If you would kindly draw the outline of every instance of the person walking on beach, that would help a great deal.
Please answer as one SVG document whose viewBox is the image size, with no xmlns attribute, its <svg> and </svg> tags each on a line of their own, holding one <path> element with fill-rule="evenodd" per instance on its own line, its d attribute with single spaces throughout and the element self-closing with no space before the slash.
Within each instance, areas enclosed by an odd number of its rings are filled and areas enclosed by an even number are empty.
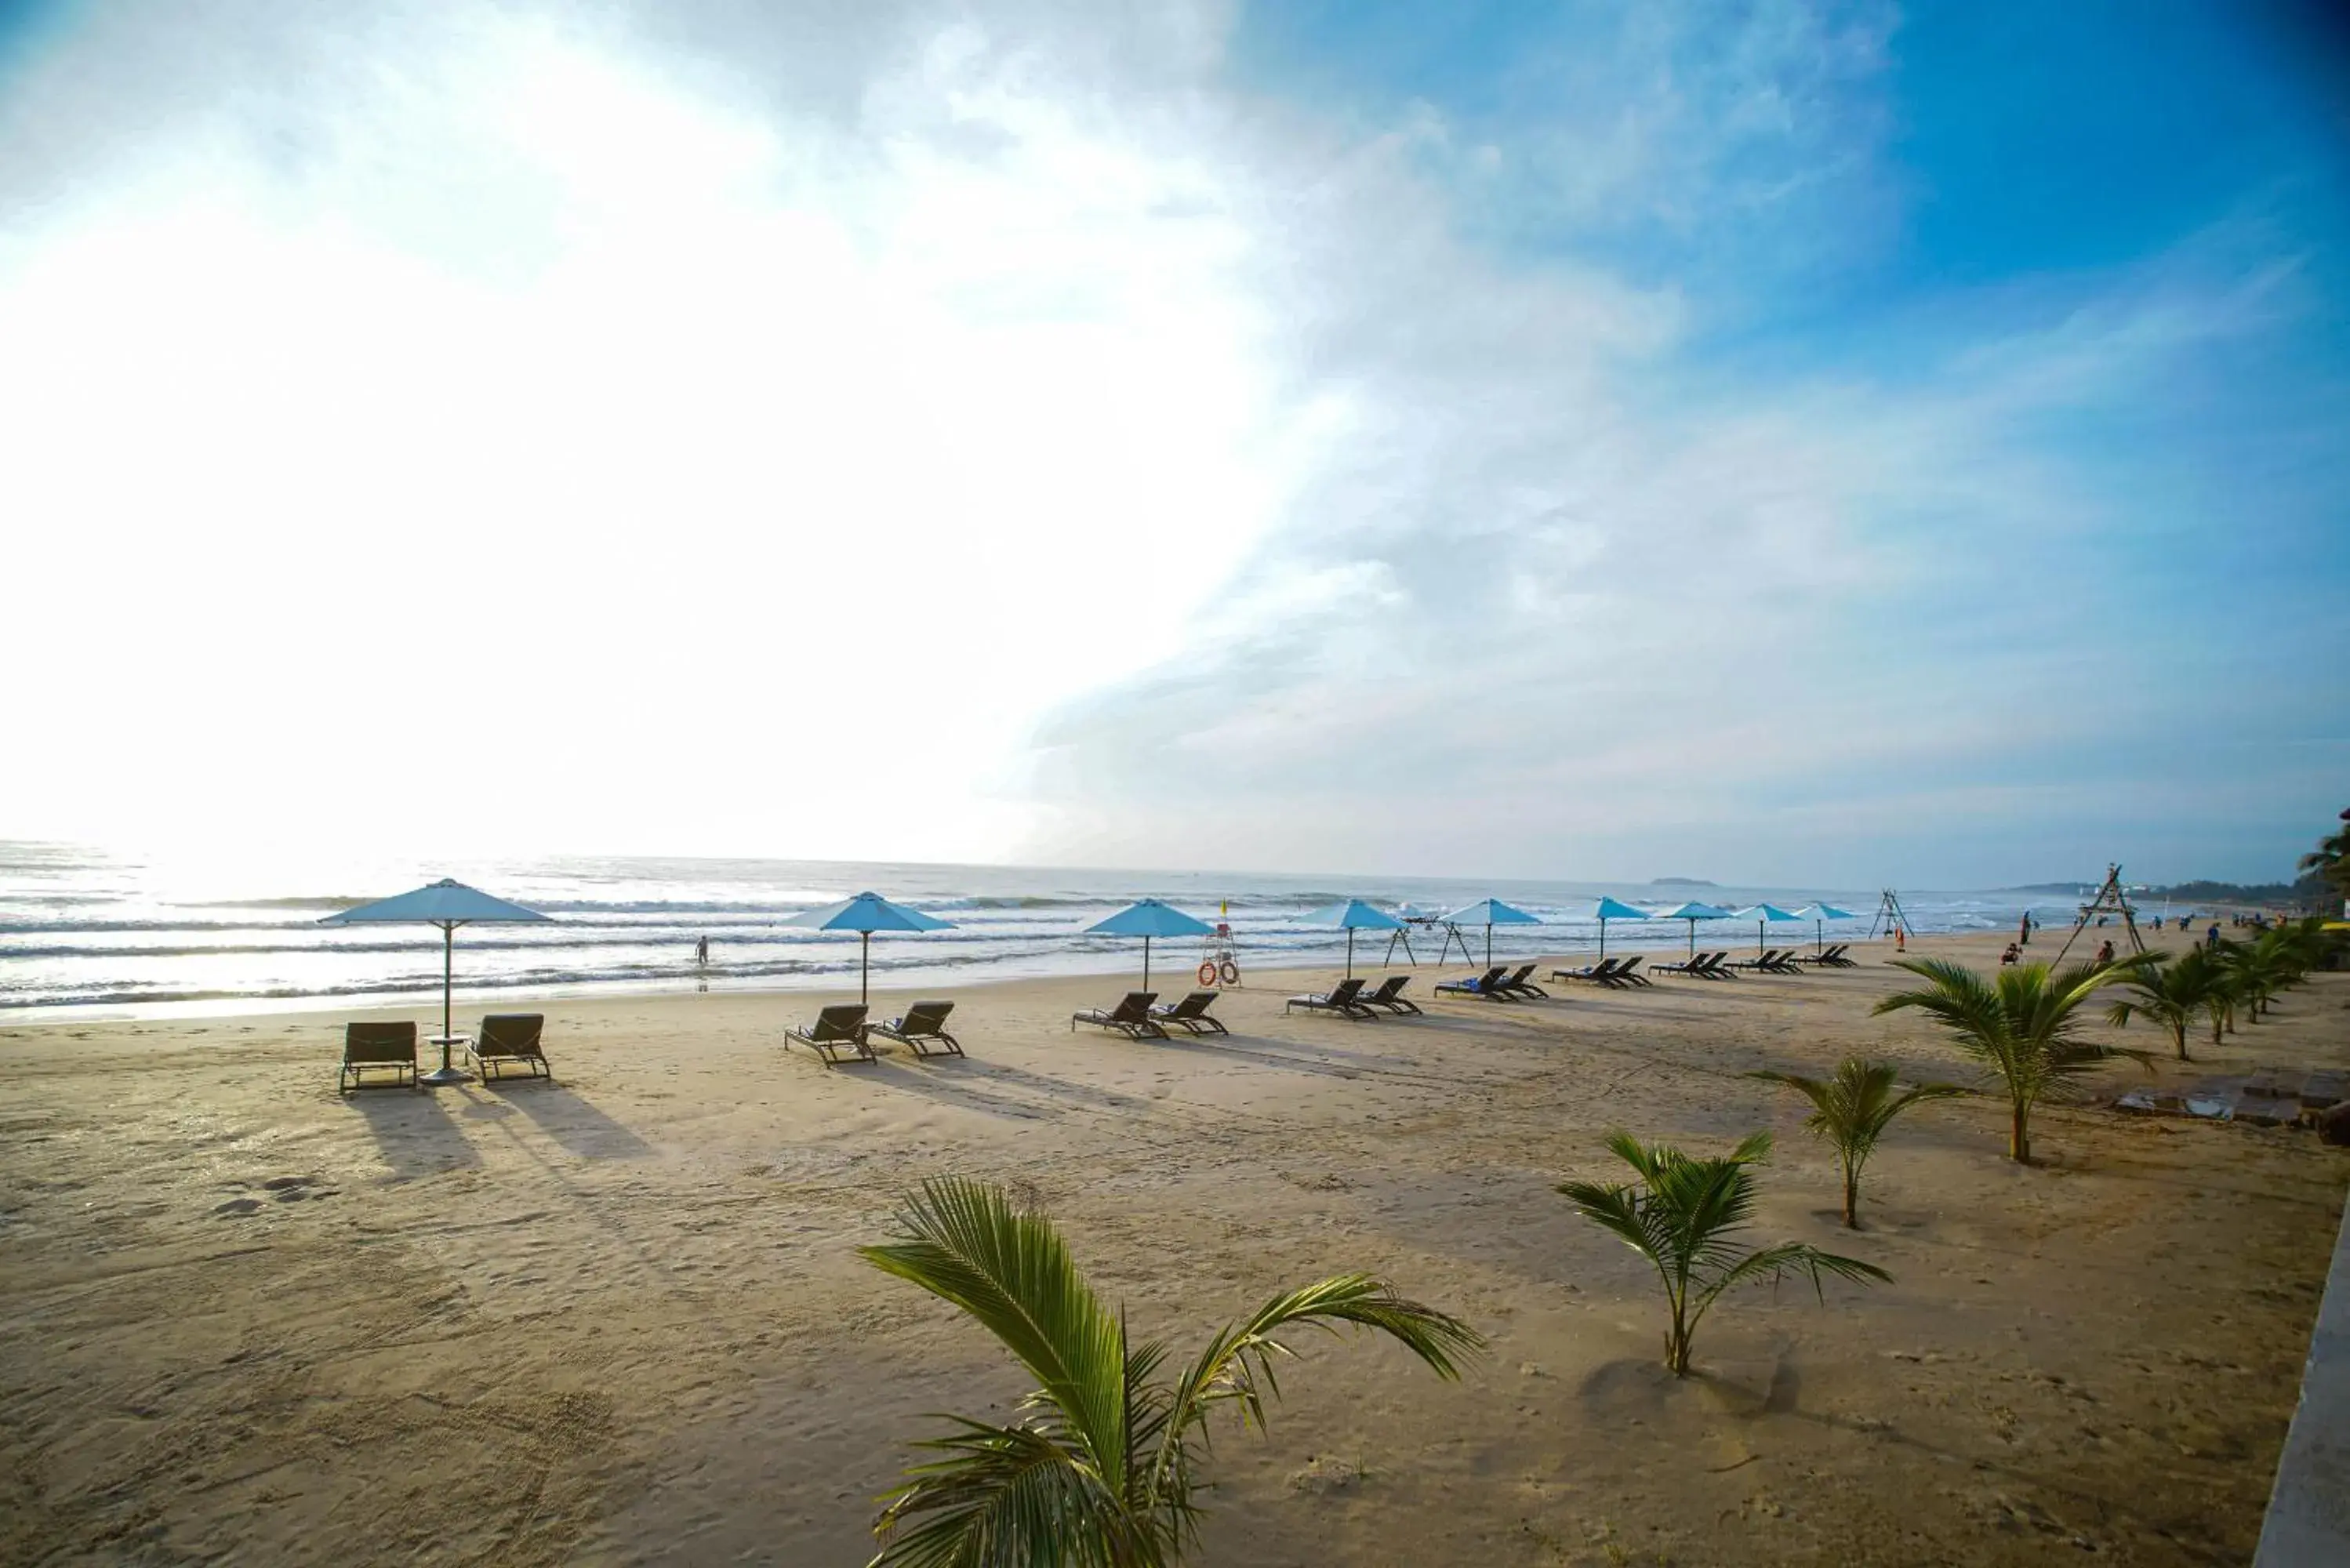
<svg viewBox="0 0 2350 1568">
<path fill-rule="evenodd" d="M 2031 936 L 2032 921 L 2030 914 L 2027 910 L 2020 919 L 2018 943 L 2018 947 L 2028 947 Z"/>
</svg>

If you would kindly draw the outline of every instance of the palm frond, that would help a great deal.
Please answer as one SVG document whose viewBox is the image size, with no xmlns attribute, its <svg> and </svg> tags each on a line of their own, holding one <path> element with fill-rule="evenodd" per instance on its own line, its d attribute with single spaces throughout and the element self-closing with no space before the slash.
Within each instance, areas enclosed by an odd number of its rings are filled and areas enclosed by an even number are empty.
<svg viewBox="0 0 2350 1568">
<path fill-rule="evenodd" d="M 1860 1282 L 1890 1282 L 1892 1276 L 1883 1269 L 1863 1261 L 1826 1252 L 1806 1243 L 1788 1242 L 1761 1249 L 1749 1254 L 1708 1284 L 1697 1300 L 1700 1311 L 1724 1292 L 1739 1284 L 1764 1278 L 1775 1280 L 1792 1272 L 1808 1276 L 1824 1302 L 1821 1275 L 1828 1274 Z"/>
<path fill-rule="evenodd" d="M 1190 1441 L 1216 1405 L 1236 1402 L 1243 1426 L 1265 1429 L 1265 1403 L 1280 1397 L 1274 1363 L 1295 1355 L 1279 1336 L 1287 1329 L 1307 1327 L 1336 1334 L 1341 1324 L 1383 1333 L 1406 1347 L 1445 1380 L 1457 1380 L 1462 1364 L 1482 1357 L 1487 1349 L 1482 1334 L 1457 1318 L 1399 1294 L 1384 1280 L 1360 1272 L 1339 1275 L 1272 1297 L 1247 1318 L 1215 1334 L 1171 1392 L 1149 1472 L 1152 1494 L 1187 1508 L 1191 1492 Z"/>
<path fill-rule="evenodd" d="M 950 1416 L 958 1431 L 916 1446 L 947 1457 L 908 1469 L 906 1481 L 883 1499 L 886 1507 L 873 1528 L 883 1543 L 868 1568 L 1139 1568 L 1167 1561 L 1159 1544 L 1136 1529 L 1119 1500 L 1081 1455 L 1030 1427 L 994 1426 Z"/>
<path fill-rule="evenodd" d="M 1040 1381 L 1040 1392 L 1059 1407 L 1112 1491 L 1123 1492 L 1128 1482 L 1127 1353 L 1122 1322 L 1104 1306 L 1083 1279 L 1056 1229 L 1045 1216 L 1020 1211 L 1000 1188 L 959 1178 L 928 1180 L 902 1204 L 895 1218 L 900 1240 L 858 1250 L 875 1267 L 908 1281 L 962 1309 L 987 1328 Z"/>
</svg>

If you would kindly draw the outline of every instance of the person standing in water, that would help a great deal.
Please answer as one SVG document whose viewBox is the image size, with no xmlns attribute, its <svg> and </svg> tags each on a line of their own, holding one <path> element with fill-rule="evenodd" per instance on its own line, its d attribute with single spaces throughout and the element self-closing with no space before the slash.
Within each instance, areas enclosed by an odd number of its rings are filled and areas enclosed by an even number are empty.
<svg viewBox="0 0 2350 1568">
<path fill-rule="evenodd" d="M 709 961 L 709 940 L 705 935 L 697 939 L 695 946 L 695 962 L 698 967 L 706 967 Z"/>
</svg>

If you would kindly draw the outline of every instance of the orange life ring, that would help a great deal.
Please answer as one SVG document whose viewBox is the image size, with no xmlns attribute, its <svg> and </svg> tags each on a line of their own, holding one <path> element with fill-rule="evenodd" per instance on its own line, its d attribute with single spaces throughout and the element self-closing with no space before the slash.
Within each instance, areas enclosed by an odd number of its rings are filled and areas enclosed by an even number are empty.
<svg viewBox="0 0 2350 1568">
<path fill-rule="evenodd" d="M 1215 985 L 1218 976 L 1217 965 L 1211 961 L 1201 962 L 1197 972 L 1198 983 L 1203 987 Z"/>
<path fill-rule="evenodd" d="M 1236 963 L 1232 959 L 1228 958 L 1223 960 L 1218 971 L 1222 982 L 1226 985 L 1237 985 L 1239 981 L 1239 971 Z"/>
</svg>

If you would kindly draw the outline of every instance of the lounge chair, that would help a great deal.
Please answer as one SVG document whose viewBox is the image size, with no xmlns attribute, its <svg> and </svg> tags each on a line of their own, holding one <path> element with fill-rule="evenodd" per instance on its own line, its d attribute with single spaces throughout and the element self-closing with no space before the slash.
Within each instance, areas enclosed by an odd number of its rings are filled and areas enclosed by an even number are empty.
<svg viewBox="0 0 2350 1568">
<path fill-rule="evenodd" d="M 1729 955 L 1727 950 L 1719 950 L 1702 956 L 1698 973 L 1702 978 L 1721 980 L 1732 980 L 1740 978 L 1738 971 L 1728 962 Z"/>
<path fill-rule="evenodd" d="M 1151 1016 L 1151 1005 L 1156 1000 L 1157 992 L 1128 992 L 1118 1006 L 1112 1010 L 1088 1009 L 1072 1014 L 1072 1033 L 1077 1023 L 1082 1023 L 1119 1032 L 1133 1039 L 1165 1039 L 1165 1032 Z"/>
<path fill-rule="evenodd" d="M 1608 985 L 1615 984 L 1624 961 L 1617 959 L 1606 959 L 1594 965 L 1588 965 L 1579 969 L 1554 969 L 1549 977 L 1555 981 L 1588 981 Z"/>
<path fill-rule="evenodd" d="M 1359 1001 L 1366 1006 L 1381 1008 L 1397 1014 L 1419 1014 L 1422 1011 L 1412 1002 L 1400 995 L 1411 978 L 1408 975 L 1389 975 L 1377 991 L 1360 994 Z"/>
<path fill-rule="evenodd" d="M 1679 974 L 1689 978 L 1710 979 L 1731 978 L 1731 972 L 1721 963 L 1727 954 L 1720 952 L 1693 953 L 1688 960 L 1678 962 L 1651 965 L 1654 972 Z"/>
<path fill-rule="evenodd" d="M 840 1064 L 842 1052 L 866 1062 L 877 1061 L 867 1038 L 867 1004 L 837 1004 L 822 1008 L 813 1026 L 796 1026 L 786 1031 L 786 1044 L 795 1040 L 816 1052 L 827 1066 Z"/>
<path fill-rule="evenodd" d="M 1300 1006 L 1315 1012 L 1334 1012 L 1353 1019 L 1373 1019 L 1378 1014 L 1358 998 L 1367 981 L 1359 978 L 1348 978 L 1328 992 L 1291 997 L 1284 1004 L 1284 1012 Z"/>
<path fill-rule="evenodd" d="M 504 1014 L 484 1016 L 473 1041 L 463 1047 L 485 1083 L 496 1080 L 506 1067 L 520 1063 L 529 1076 L 551 1079 L 551 1070 L 539 1044 L 545 1018 L 539 1014 Z"/>
<path fill-rule="evenodd" d="M 1547 999 L 1549 993 L 1534 983 L 1531 978 L 1538 964 L 1530 962 L 1521 966 L 1498 983 L 1497 989 L 1503 993 L 1515 996 Z"/>
<path fill-rule="evenodd" d="M 1163 1027 L 1170 1024 L 1182 1027 L 1194 1035 L 1209 1033 L 1228 1034 L 1229 1031 L 1222 1022 L 1210 1015 L 1209 1010 L 1216 999 L 1218 992 L 1194 990 L 1177 1004 L 1151 1007 L 1149 1013 L 1152 1020 Z"/>
<path fill-rule="evenodd" d="M 1815 955 L 1798 955 L 1796 961 L 1821 967 L 1856 967 L 1856 963 L 1846 956 L 1849 944 L 1831 944 Z"/>
<path fill-rule="evenodd" d="M 338 1094 L 365 1085 L 364 1073 L 369 1070 L 389 1070 L 394 1074 L 393 1085 L 401 1086 L 400 1074 L 405 1074 L 405 1085 L 421 1090 L 417 1064 L 418 1026 L 412 1022 L 354 1022 L 347 1024 L 344 1052 L 338 1074 Z"/>
<path fill-rule="evenodd" d="M 935 1001 L 914 1003 L 902 1017 L 868 1026 L 867 1036 L 878 1034 L 908 1045 L 919 1057 L 937 1054 L 962 1056 L 965 1054 L 958 1041 L 942 1025 L 955 1004 L 951 1001 Z"/>
<path fill-rule="evenodd" d="M 1752 958 L 1731 961 L 1727 967 L 1739 971 L 1763 971 L 1769 969 L 1778 957 L 1779 950 L 1768 950 Z"/>
<path fill-rule="evenodd" d="M 1433 989 L 1440 994 L 1466 994 L 1482 996 L 1489 1000 L 1513 1001 L 1508 992 L 1501 988 L 1501 982 L 1508 972 L 1507 966 L 1494 966 L 1480 976 L 1439 982 Z"/>
<path fill-rule="evenodd" d="M 1644 974 L 1638 972 L 1643 961 L 1641 955 L 1634 954 L 1622 961 L 1613 979 L 1613 982 L 1618 985 L 1650 986 L 1653 982 Z"/>
</svg>

